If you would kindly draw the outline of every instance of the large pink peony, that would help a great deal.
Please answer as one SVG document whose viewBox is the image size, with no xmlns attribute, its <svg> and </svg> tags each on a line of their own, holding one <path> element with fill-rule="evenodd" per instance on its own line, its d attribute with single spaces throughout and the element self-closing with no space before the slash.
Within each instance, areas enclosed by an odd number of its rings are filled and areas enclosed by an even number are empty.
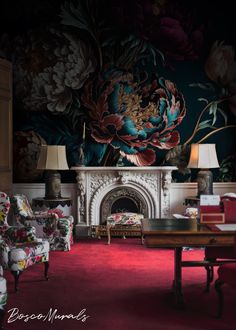
<svg viewBox="0 0 236 330">
<path fill-rule="evenodd" d="M 91 135 L 94 140 L 99 143 L 107 144 L 120 151 L 121 155 L 125 157 L 131 162 L 138 166 L 147 166 L 153 164 L 156 159 L 156 149 L 170 149 L 179 144 L 180 138 L 179 133 L 176 128 L 182 121 L 186 112 L 184 99 L 182 95 L 171 81 L 160 78 L 144 83 L 137 82 L 132 74 L 123 74 L 115 70 L 105 73 L 106 81 L 101 76 L 95 81 L 91 81 L 86 84 L 82 98 L 83 104 L 89 111 Z"/>
</svg>

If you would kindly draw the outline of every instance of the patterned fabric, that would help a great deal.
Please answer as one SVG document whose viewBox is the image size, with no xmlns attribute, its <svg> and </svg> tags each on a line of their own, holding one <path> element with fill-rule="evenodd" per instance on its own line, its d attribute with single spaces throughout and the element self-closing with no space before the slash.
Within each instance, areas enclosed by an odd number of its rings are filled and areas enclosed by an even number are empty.
<svg viewBox="0 0 236 330">
<path fill-rule="evenodd" d="M 15 243 L 16 243 L 37 242 L 36 231 L 34 227 L 24 227 L 20 228 L 16 227 L 8 227 L 4 232 L 2 236 L 7 241 L 9 241 Z"/>
<path fill-rule="evenodd" d="M 2 192 L 0 192 L 0 226 L 7 225 L 7 215 L 10 209 L 10 200 L 6 193 Z"/>
<path fill-rule="evenodd" d="M 115 213 L 108 216 L 107 220 L 107 224 L 114 225 L 141 225 L 141 219 L 145 218 L 144 217 L 143 214 L 134 213 L 128 212 L 124 212 L 122 213 Z"/>
<path fill-rule="evenodd" d="M 198 213 L 198 208 L 190 207 L 188 208 L 186 208 L 184 216 L 186 216 L 192 218 L 197 218 L 199 214 L 198 215 L 199 211 Z"/>
<path fill-rule="evenodd" d="M 23 195 L 15 195 L 11 200 L 13 208 L 15 215 L 16 215 L 23 220 L 26 218 L 30 218 L 34 217 L 34 215 L 30 205 L 27 198 Z"/>
<path fill-rule="evenodd" d="M 55 208 L 55 213 L 53 210 L 41 211 L 33 212 L 29 203 L 25 195 L 16 195 L 11 198 L 14 213 L 18 222 L 22 226 L 32 226 L 36 228 L 36 236 L 45 239 L 49 241 L 51 251 L 52 250 L 56 250 L 69 251 L 73 242 L 73 237 L 72 233 L 73 227 L 73 217 L 63 217 L 63 214 L 56 209 Z"/>
<path fill-rule="evenodd" d="M 9 269 L 12 271 L 22 271 L 35 263 L 44 262 L 49 260 L 49 244 L 47 240 L 43 240 L 42 242 L 26 243 L 16 243 L 14 247 L 9 245 L 4 241 L 0 241 L 0 261 L 4 268 Z"/>
<path fill-rule="evenodd" d="M 4 309 L 5 304 L 6 306 L 7 300 L 7 292 L 6 281 L 4 277 L 3 279 L 3 270 L 1 265 L 0 267 L 0 309 Z"/>
<path fill-rule="evenodd" d="M 0 237 L 0 264 L 3 268 L 11 270 L 13 272 L 21 272 L 28 267 L 36 263 L 43 262 L 48 262 L 49 258 L 49 245 L 48 241 L 37 238 L 35 228 L 30 226 L 24 227 L 17 227 L 9 226 L 6 221 L 7 215 L 9 211 L 10 207 L 9 200 L 8 196 L 4 193 L 0 192 L 1 208 L 4 212 L 5 216 L 5 220 L 1 222 L 0 229 L 1 236 Z M 4 291 L 4 287 L 5 283 L 1 276 L 1 267 L 0 269 L 0 308 L 5 304 L 6 300 L 6 291 Z M 21 203 L 21 207 L 24 214 L 30 214 L 26 209 L 27 203 Z M 17 290 L 17 283 L 15 277 L 15 290 Z M 3 285 L 3 289 L 1 291 L 1 285 Z"/>
</svg>

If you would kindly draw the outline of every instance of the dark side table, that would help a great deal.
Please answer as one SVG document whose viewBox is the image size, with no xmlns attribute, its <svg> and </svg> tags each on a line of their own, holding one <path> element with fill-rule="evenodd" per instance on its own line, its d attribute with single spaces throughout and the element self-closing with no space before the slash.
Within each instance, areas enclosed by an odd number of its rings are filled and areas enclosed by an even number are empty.
<svg viewBox="0 0 236 330">
<path fill-rule="evenodd" d="M 61 210 L 62 210 L 64 215 L 67 216 L 71 215 L 72 203 L 72 199 L 65 197 L 58 198 L 56 199 L 47 199 L 42 197 L 32 198 L 32 206 L 35 211 L 40 211 L 48 209 L 53 209 L 57 208 Z"/>
</svg>

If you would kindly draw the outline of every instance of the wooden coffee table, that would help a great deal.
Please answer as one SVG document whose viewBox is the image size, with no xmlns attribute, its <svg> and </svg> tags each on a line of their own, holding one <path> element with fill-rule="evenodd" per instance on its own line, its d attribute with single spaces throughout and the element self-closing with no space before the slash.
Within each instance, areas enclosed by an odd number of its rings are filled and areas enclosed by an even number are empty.
<svg viewBox="0 0 236 330">
<path fill-rule="evenodd" d="M 193 247 L 199 247 L 214 246 L 223 247 L 227 246 L 231 247 L 234 246 L 235 232 L 233 231 L 213 231 L 205 225 L 199 225 L 196 219 L 142 219 L 142 234 L 144 238 L 144 241 L 147 247 L 165 247 L 174 249 L 174 270 L 173 291 L 174 293 L 176 306 L 181 309 L 184 307 L 184 300 L 182 292 L 182 267 L 198 267 L 196 266 L 206 267 L 218 265 L 224 263 L 223 261 L 213 262 L 203 260 L 201 261 L 182 261 L 182 249 L 184 246 Z"/>
</svg>

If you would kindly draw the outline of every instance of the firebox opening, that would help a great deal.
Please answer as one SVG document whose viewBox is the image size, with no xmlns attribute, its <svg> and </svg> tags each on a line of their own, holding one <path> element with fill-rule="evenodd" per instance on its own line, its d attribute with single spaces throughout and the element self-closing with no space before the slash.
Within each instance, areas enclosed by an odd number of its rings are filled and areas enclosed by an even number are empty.
<svg viewBox="0 0 236 330">
<path fill-rule="evenodd" d="M 144 217 L 148 217 L 148 207 L 147 203 L 141 193 L 135 189 L 131 187 L 119 187 L 110 191 L 104 198 L 101 204 L 100 211 L 100 224 L 105 224 L 108 216 L 111 214 L 122 212 L 129 212 L 140 213 L 144 215 Z"/>
<path fill-rule="evenodd" d="M 122 197 L 124 198 L 120 198 L 114 202 L 111 208 L 111 214 L 115 213 L 126 212 L 130 212 L 139 213 L 140 211 L 138 207 L 134 201 L 128 198 Z"/>
</svg>

